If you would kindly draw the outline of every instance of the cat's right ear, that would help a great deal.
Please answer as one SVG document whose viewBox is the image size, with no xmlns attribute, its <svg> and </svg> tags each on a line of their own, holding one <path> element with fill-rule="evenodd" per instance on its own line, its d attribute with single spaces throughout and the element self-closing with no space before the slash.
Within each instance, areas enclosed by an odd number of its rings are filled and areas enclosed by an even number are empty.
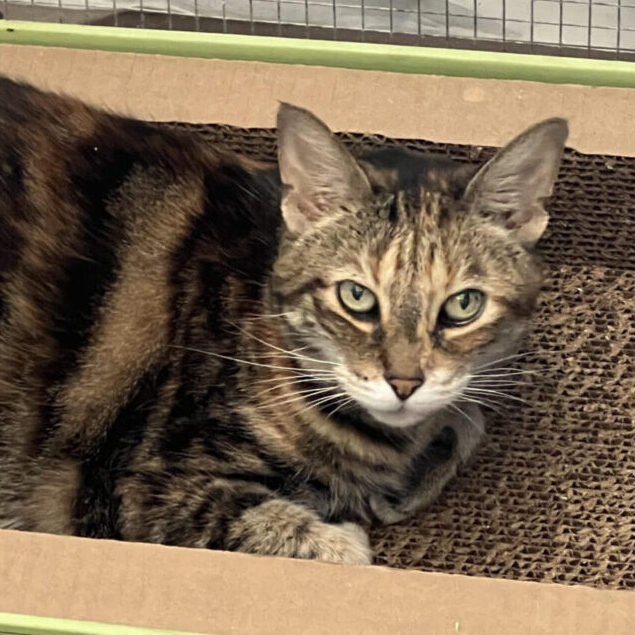
<svg viewBox="0 0 635 635">
<path fill-rule="evenodd" d="M 366 175 L 352 156 L 323 122 L 306 110 L 281 102 L 277 117 L 279 170 L 283 187 L 281 207 L 285 223 L 290 232 L 296 235 L 304 233 L 315 223 L 335 209 L 350 209 L 361 205 L 370 196 L 371 188 Z"/>
<path fill-rule="evenodd" d="M 553 118 L 531 127 L 498 152 L 476 175 L 468 185 L 465 196 L 472 210 L 486 215 L 505 228 L 524 246 L 531 248 L 541 236 L 547 225 L 548 217 L 543 205 L 543 200 L 551 195 L 553 185 L 556 179 L 568 134 L 568 127 L 565 119 Z"/>
</svg>

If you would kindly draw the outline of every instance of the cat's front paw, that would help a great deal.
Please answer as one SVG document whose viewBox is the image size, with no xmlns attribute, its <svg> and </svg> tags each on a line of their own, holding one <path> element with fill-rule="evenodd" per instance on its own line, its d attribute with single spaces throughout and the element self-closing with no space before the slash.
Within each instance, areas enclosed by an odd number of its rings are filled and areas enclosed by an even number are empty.
<svg viewBox="0 0 635 635">
<path fill-rule="evenodd" d="M 314 524 L 308 531 L 302 546 L 301 552 L 297 556 L 330 562 L 343 564 L 364 565 L 371 564 L 373 558 L 368 536 L 365 530 L 356 523 L 331 524 L 320 522 Z"/>
</svg>

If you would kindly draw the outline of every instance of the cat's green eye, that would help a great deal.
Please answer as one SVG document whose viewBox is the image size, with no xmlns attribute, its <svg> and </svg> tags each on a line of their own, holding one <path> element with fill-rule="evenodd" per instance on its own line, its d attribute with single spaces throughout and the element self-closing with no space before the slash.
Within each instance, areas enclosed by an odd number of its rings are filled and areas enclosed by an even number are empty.
<svg viewBox="0 0 635 635">
<path fill-rule="evenodd" d="M 374 317 L 378 309 L 378 303 L 375 294 L 367 288 L 351 280 L 345 280 L 338 284 L 337 291 L 340 302 L 347 311 L 357 316 L 366 317 Z"/>
<path fill-rule="evenodd" d="M 485 304 L 485 295 L 482 291 L 475 289 L 465 289 L 449 297 L 445 302 L 441 310 L 440 317 L 440 322 L 445 326 L 463 326 L 473 321 L 480 316 Z"/>
</svg>

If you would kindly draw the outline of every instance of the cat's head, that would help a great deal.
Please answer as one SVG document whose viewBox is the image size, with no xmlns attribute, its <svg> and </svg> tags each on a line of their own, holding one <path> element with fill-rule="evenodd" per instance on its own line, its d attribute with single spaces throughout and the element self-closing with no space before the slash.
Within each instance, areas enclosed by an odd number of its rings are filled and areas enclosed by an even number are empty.
<svg viewBox="0 0 635 635">
<path fill-rule="evenodd" d="M 548 218 L 541 202 L 552 192 L 568 132 L 564 119 L 549 119 L 525 131 L 479 169 L 400 150 L 382 151 L 356 160 L 321 121 L 306 111 L 283 103 L 278 114 L 279 166 L 283 189 L 281 207 L 286 229 L 272 280 L 274 294 L 284 315 L 290 347 L 298 347 L 305 368 L 314 371 L 317 382 L 333 382 L 378 422 L 397 427 L 413 425 L 457 399 L 481 369 L 515 349 L 534 306 L 541 282 L 540 268 L 530 250 L 545 230 Z"/>
</svg>

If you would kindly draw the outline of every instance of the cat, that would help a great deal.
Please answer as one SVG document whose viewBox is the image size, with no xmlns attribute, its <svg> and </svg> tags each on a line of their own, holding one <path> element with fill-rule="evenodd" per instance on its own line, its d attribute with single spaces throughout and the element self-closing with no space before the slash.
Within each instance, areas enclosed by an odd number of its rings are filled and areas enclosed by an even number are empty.
<svg viewBox="0 0 635 635">
<path fill-rule="evenodd" d="M 367 531 L 371 523 L 396 523 L 429 504 L 474 452 L 484 433 L 484 417 L 478 406 L 479 389 L 500 385 L 501 363 L 518 348 L 540 291 L 541 267 L 533 248 L 547 225 L 543 201 L 551 193 L 568 133 L 566 120 L 553 118 L 529 128 L 481 167 L 397 149 L 372 151 L 355 158 L 319 119 L 304 109 L 282 103 L 277 119 L 279 161 L 276 165 L 258 163 L 209 145 L 190 134 L 116 116 L 5 78 L 0 84 L 0 527 L 361 564 L 373 562 Z"/>
</svg>

